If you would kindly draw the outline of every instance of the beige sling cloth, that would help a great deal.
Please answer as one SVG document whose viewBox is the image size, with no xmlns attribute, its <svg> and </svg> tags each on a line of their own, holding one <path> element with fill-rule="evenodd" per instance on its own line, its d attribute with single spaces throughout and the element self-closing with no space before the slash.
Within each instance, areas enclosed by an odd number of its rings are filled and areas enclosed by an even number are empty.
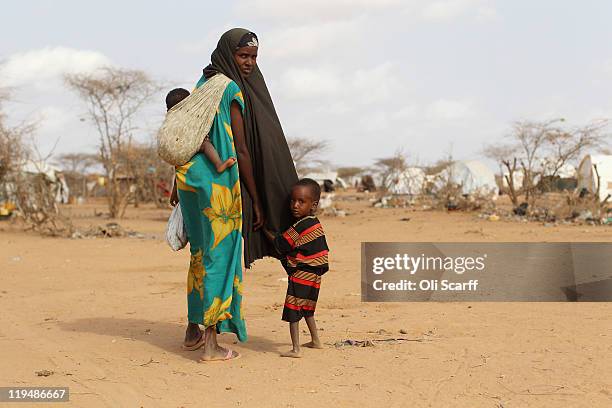
<svg viewBox="0 0 612 408">
<path fill-rule="evenodd" d="M 213 77 L 183 100 L 169 110 L 157 136 L 158 148 L 158 156 L 171 165 L 179 166 L 188 162 L 199 149 L 205 137 L 209 133 L 218 107 L 224 92 L 231 79 L 221 73 Z"/>
</svg>

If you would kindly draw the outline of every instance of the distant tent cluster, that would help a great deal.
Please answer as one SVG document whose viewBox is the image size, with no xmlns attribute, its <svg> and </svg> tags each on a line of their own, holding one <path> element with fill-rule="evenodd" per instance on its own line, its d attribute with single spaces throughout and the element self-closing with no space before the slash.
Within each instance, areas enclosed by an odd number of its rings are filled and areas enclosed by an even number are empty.
<svg viewBox="0 0 612 408">
<path fill-rule="evenodd" d="M 462 195 L 498 196 L 501 190 L 508 187 L 507 171 L 497 175 L 483 162 L 476 160 L 457 160 L 444 167 L 435 174 L 427 174 L 424 168 L 416 167 L 407 167 L 403 170 L 395 169 L 385 175 L 368 170 L 341 179 L 336 171 L 328 170 L 308 173 L 300 176 L 311 178 L 319 182 L 325 191 L 332 191 L 337 188 L 354 187 L 363 190 L 373 191 L 381 187 L 392 195 L 416 196 L 426 192 L 436 193 L 449 184 L 458 187 Z M 542 186 L 547 179 L 552 180 L 552 186 L 546 187 L 553 190 L 584 190 L 594 194 L 597 190 L 597 173 L 600 179 L 599 195 L 601 200 L 612 194 L 612 155 L 587 155 L 581 162 L 578 169 L 568 163 L 558 168 L 544 161 L 537 163 L 543 177 L 537 177 L 534 181 Z M 520 188 L 523 183 L 523 173 L 518 169 L 513 175 L 515 188 Z"/>
</svg>

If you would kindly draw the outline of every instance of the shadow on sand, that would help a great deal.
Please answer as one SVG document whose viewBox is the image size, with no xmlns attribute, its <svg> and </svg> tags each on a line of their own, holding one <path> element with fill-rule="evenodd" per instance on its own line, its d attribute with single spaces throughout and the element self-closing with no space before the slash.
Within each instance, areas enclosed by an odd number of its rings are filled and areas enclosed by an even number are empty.
<svg viewBox="0 0 612 408">
<path fill-rule="evenodd" d="M 185 332 L 184 324 L 159 321 L 125 318 L 104 317 L 92 319 L 79 319 L 71 321 L 57 323 L 61 330 L 91 333 L 103 336 L 128 338 L 148 343 L 166 351 L 190 360 L 198 359 L 201 351 L 184 351 L 181 347 Z M 266 352 L 279 353 L 278 347 L 282 344 L 263 337 L 249 335 L 248 342 L 238 344 L 236 336 L 230 333 L 223 333 L 218 338 L 219 344 L 225 347 L 230 346 L 236 343 L 238 347 L 256 352 Z"/>
</svg>

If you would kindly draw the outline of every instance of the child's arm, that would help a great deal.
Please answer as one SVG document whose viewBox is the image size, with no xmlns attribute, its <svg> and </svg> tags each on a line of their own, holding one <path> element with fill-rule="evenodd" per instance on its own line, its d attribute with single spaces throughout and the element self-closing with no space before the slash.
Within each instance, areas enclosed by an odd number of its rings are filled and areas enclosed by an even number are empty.
<svg viewBox="0 0 612 408">
<path fill-rule="evenodd" d="M 279 234 L 275 234 L 269 230 L 264 230 L 264 233 L 268 239 L 270 239 L 274 246 L 277 252 L 282 255 L 285 255 L 295 249 L 295 242 L 291 239 L 291 235 L 294 235 L 295 231 L 292 226 L 286 231 Z"/>
<path fill-rule="evenodd" d="M 265 227 L 263 227 L 263 231 L 267 239 L 272 242 L 276 239 L 276 233 L 275 235 L 272 231 Z"/>
</svg>

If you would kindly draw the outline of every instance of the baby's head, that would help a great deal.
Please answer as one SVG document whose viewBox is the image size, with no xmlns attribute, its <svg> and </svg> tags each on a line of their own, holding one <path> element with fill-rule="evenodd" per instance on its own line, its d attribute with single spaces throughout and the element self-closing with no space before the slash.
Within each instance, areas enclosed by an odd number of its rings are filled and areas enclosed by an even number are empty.
<svg viewBox="0 0 612 408">
<path fill-rule="evenodd" d="M 166 101 L 167 110 L 169 110 L 174 106 L 190 95 L 189 91 L 185 89 L 181 88 L 177 88 L 172 90 L 167 94 L 165 101 Z"/>
<path fill-rule="evenodd" d="M 315 213 L 319 202 L 321 191 L 320 185 L 315 180 L 308 178 L 302 178 L 293 187 L 291 193 L 290 210 L 294 218 L 299 219 L 311 215 Z"/>
</svg>

